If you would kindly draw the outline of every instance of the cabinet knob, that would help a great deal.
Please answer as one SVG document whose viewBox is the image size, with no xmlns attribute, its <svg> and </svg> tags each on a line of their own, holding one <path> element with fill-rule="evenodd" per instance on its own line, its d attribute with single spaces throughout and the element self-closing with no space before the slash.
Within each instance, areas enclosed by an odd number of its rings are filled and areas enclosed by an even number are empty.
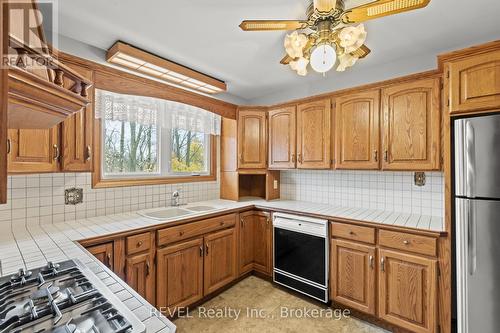
<svg viewBox="0 0 500 333">
<path fill-rule="evenodd" d="M 221 226 L 224 226 L 225 223 L 222 221 L 220 223 Z"/>
<path fill-rule="evenodd" d="M 181 236 L 185 235 L 184 234 L 184 231 L 180 231 L 179 234 Z"/>
<path fill-rule="evenodd" d="M 404 240 L 403 243 L 404 245 L 408 245 L 411 243 L 407 240 Z"/>
<path fill-rule="evenodd" d="M 350 235 L 354 236 L 355 234 L 355 232 L 351 230 L 349 233 Z"/>
<path fill-rule="evenodd" d="M 137 244 L 137 247 L 141 247 L 143 245 L 143 241 L 139 241 Z"/>
</svg>

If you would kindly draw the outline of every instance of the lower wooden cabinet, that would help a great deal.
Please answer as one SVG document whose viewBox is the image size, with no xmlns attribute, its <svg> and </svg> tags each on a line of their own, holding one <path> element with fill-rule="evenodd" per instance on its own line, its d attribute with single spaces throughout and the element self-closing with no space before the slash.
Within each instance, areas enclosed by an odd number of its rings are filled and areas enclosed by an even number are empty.
<svg viewBox="0 0 500 333">
<path fill-rule="evenodd" d="M 379 251 L 380 262 L 379 287 L 379 314 L 380 318 L 388 322 L 417 333 L 425 333 L 436 332 L 437 320 L 437 261 L 432 259 L 381 249 Z"/>
<path fill-rule="evenodd" d="M 208 235 L 204 237 L 205 245 L 204 278 L 204 293 L 206 295 L 233 281 L 236 277 L 237 266 L 236 259 L 236 237 L 235 228 L 219 231 Z"/>
<path fill-rule="evenodd" d="M 376 279 L 375 256 L 376 250 L 374 246 L 363 245 L 352 242 L 334 239 L 331 244 L 331 282 L 332 288 L 331 293 L 332 299 L 336 302 L 344 304 L 354 309 L 373 315 L 376 313 Z"/>
<path fill-rule="evenodd" d="M 175 307 L 183 307 L 194 303 L 203 297 L 203 267 L 204 257 L 203 238 L 196 239 L 173 245 L 157 250 L 157 307 L 162 311 L 166 311 L 167 307 L 171 313 L 175 313 Z"/>
<path fill-rule="evenodd" d="M 272 226 L 270 213 L 259 211 L 249 211 L 240 214 L 239 252 L 238 269 L 240 276 L 254 270 L 269 276 L 272 274 Z"/>
<path fill-rule="evenodd" d="M 130 286 L 151 304 L 155 305 L 155 282 L 153 260 L 152 256 L 148 253 L 142 254 L 126 257 L 126 267 L 125 271 L 126 283 Z"/>
<path fill-rule="evenodd" d="M 90 253 L 109 268 L 112 270 L 114 269 L 114 260 L 113 242 L 109 242 L 107 243 L 91 246 L 86 248 Z"/>
</svg>

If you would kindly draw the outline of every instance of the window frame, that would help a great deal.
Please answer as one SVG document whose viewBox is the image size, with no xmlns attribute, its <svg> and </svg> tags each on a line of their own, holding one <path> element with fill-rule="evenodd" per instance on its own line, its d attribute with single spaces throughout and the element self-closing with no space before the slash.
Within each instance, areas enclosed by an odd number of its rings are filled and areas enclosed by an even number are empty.
<svg viewBox="0 0 500 333">
<path fill-rule="evenodd" d="M 213 181 L 217 180 L 217 140 L 215 135 L 210 135 L 209 149 L 210 153 L 208 162 L 209 172 L 205 174 L 194 174 L 188 175 L 184 173 L 173 174 L 168 176 L 156 176 L 150 177 L 149 175 L 123 178 L 113 178 L 103 177 L 102 162 L 103 157 L 102 144 L 102 137 L 103 125 L 101 119 L 94 119 L 94 161 L 92 177 L 92 188 L 102 188 L 123 187 L 132 186 L 155 185 L 181 183 L 198 182 Z"/>
</svg>

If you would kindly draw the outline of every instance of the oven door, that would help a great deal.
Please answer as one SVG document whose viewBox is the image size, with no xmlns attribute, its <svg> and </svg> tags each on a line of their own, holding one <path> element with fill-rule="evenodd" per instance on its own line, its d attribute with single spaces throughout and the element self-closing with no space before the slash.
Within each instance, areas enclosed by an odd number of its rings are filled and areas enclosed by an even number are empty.
<svg viewBox="0 0 500 333">
<path fill-rule="evenodd" d="M 326 238 L 322 237 L 289 230 L 278 227 L 274 227 L 274 266 L 276 271 L 280 271 L 299 278 L 327 288 L 327 275 Z"/>
</svg>

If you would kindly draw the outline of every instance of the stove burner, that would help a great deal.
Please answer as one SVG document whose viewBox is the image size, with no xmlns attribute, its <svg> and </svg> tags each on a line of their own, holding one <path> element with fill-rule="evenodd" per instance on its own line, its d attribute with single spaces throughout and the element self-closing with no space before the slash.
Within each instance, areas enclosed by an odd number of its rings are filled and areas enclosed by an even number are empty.
<svg viewBox="0 0 500 333">
<path fill-rule="evenodd" d="M 43 289 L 41 289 L 33 293 L 31 297 L 35 300 L 37 301 L 44 300 L 48 300 L 48 296 L 49 292 L 50 294 L 53 298 L 55 298 L 59 295 L 60 289 L 59 287 L 51 286 L 50 287 Z"/>
<path fill-rule="evenodd" d="M 53 262 L 49 261 L 46 266 L 42 269 L 42 273 L 47 274 L 57 275 L 59 273 L 58 269 L 60 268 L 60 264 L 54 264 Z"/>
<path fill-rule="evenodd" d="M 16 282 L 22 281 L 23 285 L 27 278 L 31 277 L 32 273 L 31 271 L 27 271 L 23 268 L 22 268 L 20 269 L 19 269 L 18 273 L 12 276 L 11 277 L 11 281 Z"/>
</svg>

